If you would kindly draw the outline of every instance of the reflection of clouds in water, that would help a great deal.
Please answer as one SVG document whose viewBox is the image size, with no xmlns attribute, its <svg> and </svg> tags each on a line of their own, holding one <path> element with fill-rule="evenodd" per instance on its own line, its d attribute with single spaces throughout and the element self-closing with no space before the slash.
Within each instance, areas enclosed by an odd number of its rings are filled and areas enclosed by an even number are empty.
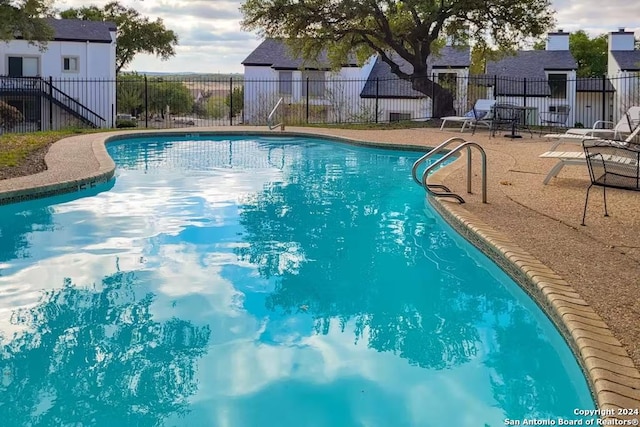
<svg viewBox="0 0 640 427">
<path fill-rule="evenodd" d="M 337 397 L 349 400 L 353 408 L 358 408 L 358 400 L 361 396 L 351 394 L 337 385 L 347 380 L 356 382 L 364 394 L 377 388 L 405 405 L 405 410 L 417 425 L 474 425 L 472 420 L 498 424 L 504 415 L 499 408 L 486 409 L 496 404 L 490 392 L 491 386 L 485 372 L 477 367 L 479 360 L 450 370 L 438 371 L 426 370 L 410 365 L 407 361 L 389 353 L 381 353 L 367 347 L 366 341 L 354 346 L 352 337 L 355 332 L 355 323 L 350 321 L 343 333 L 338 326 L 332 326 L 328 335 L 317 335 L 292 331 L 293 337 L 280 336 L 287 344 L 270 345 L 249 340 L 216 346 L 200 361 L 200 374 L 211 381 L 201 384 L 200 391 L 194 398 L 194 403 L 212 401 L 211 416 L 218 413 L 218 406 L 240 407 L 244 399 L 252 399 L 283 383 L 299 383 L 308 384 L 310 390 L 327 386 L 336 386 L 335 393 L 346 393 Z M 234 411 L 225 410 L 226 416 L 233 418 Z M 358 415 L 366 418 L 366 411 Z M 283 408 L 275 401 L 275 407 Z"/>
</svg>

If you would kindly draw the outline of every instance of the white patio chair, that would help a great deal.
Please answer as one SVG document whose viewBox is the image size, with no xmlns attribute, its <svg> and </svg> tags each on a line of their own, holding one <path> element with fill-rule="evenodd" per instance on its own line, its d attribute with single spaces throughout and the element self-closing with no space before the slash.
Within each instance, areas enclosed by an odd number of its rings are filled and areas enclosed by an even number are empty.
<svg viewBox="0 0 640 427">
<path fill-rule="evenodd" d="M 496 102 L 495 100 L 485 99 L 478 99 L 471 110 L 465 116 L 451 116 L 443 117 L 440 130 L 444 130 L 445 125 L 449 122 L 457 123 L 462 125 L 460 132 L 463 132 L 468 126 L 472 128 L 472 133 L 475 133 L 476 126 L 479 124 L 484 125 L 490 128 L 493 115 L 493 107 Z"/>
</svg>

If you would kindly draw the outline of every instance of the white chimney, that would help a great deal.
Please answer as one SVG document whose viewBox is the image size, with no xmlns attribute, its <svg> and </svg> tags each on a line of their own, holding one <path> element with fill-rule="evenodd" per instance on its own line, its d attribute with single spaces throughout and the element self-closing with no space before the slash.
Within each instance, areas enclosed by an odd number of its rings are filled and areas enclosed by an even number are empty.
<svg viewBox="0 0 640 427">
<path fill-rule="evenodd" d="M 609 35 L 608 45 L 610 51 L 634 51 L 634 33 L 625 31 L 625 28 L 619 28 L 617 32 L 611 32 Z"/>
<path fill-rule="evenodd" d="M 569 33 L 565 32 L 561 29 L 556 32 L 548 33 L 547 37 L 546 46 L 546 50 L 551 51 L 569 51 Z"/>
</svg>

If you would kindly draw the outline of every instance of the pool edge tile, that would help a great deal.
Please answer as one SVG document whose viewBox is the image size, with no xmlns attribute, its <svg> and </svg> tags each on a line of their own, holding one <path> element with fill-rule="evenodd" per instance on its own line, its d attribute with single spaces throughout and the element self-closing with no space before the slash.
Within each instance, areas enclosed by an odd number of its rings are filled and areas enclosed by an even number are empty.
<svg viewBox="0 0 640 427">
<path fill-rule="evenodd" d="M 640 388 L 640 373 L 624 348 L 602 319 L 562 277 L 543 264 L 532 255 L 512 242 L 502 234 L 493 230 L 474 215 L 469 213 L 460 204 L 442 200 L 436 197 L 427 196 L 428 201 L 443 218 L 447 222 L 467 240 L 495 262 L 533 299 L 554 324 L 571 349 L 584 374 L 596 405 L 601 409 L 612 406 L 625 407 L 640 407 L 640 398 L 628 391 Z M 620 386 L 615 390 L 610 390 L 616 384 Z M 620 390 L 627 392 L 619 395 Z"/>
</svg>

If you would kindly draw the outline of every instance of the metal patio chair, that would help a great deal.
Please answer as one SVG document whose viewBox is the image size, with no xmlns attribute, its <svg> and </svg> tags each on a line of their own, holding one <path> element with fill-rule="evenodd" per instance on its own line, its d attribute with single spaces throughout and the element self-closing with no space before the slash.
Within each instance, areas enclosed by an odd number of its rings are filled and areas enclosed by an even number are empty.
<svg viewBox="0 0 640 427">
<path fill-rule="evenodd" d="M 591 181 L 587 190 L 582 220 L 582 225 L 585 225 L 586 213 L 590 189 L 594 186 L 599 186 L 603 188 L 604 208 L 604 216 L 608 216 L 606 197 L 606 187 L 634 191 L 640 191 L 640 145 L 627 142 L 604 141 L 583 141 L 583 147 Z"/>
<path fill-rule="evenodd" d="M 553 106 L 550 106 L 548 112 L 542 112 L 539 114 L 541 129 L 540 135 L 542 135 L 542 130 L 546 127 L 548 127 L 550 133 L 553 128 L 566 128 L 569 115 L 571 109 L 571 105 L 557 105 Z"/>
</svg>

